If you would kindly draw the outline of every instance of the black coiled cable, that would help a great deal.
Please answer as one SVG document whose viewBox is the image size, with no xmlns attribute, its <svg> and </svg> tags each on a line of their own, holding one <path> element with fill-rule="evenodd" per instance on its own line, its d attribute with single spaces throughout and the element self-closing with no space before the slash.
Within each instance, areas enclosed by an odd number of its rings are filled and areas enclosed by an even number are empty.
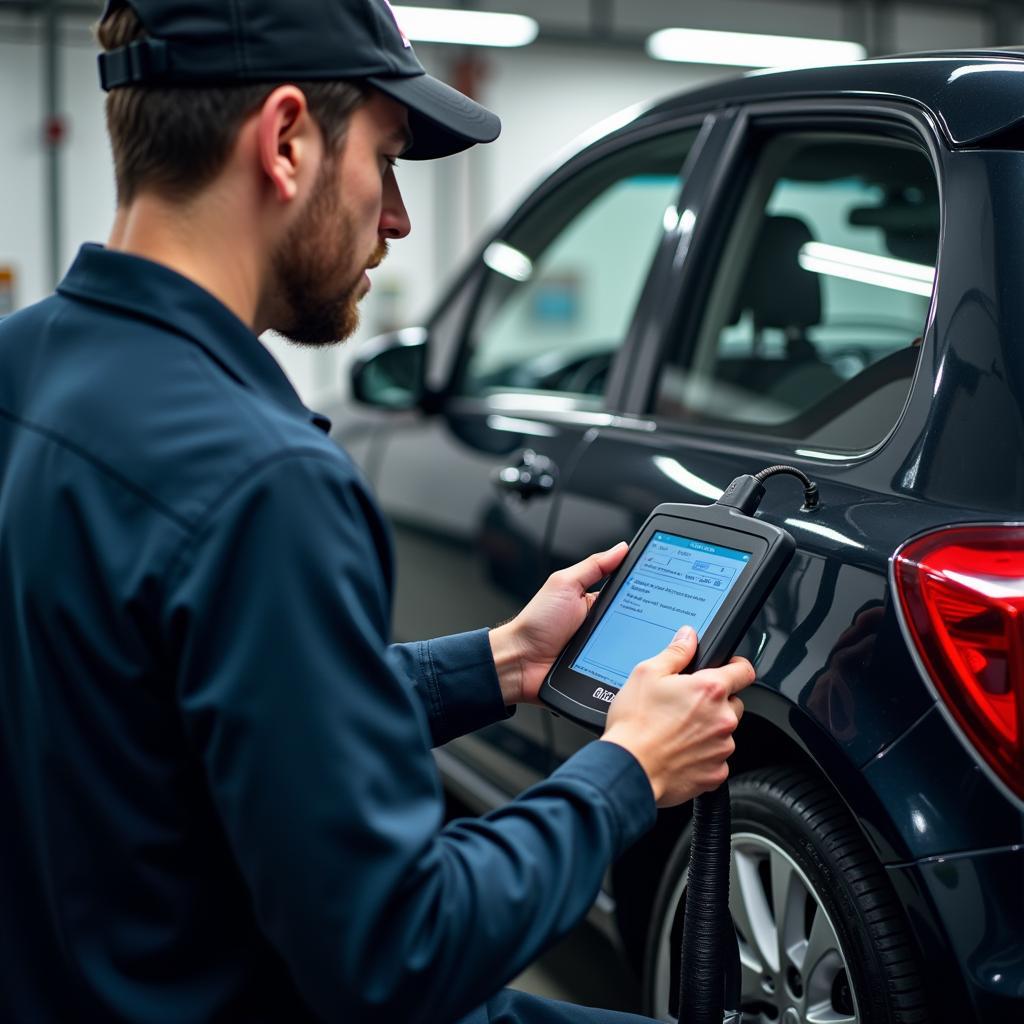
<svg viewBox="0 0 1024 1024">
<path fill-rule="evenodd" d="M 729 1024 L 740 1019 L 741 977 L 738 941 L 729 910 L 731 813 L 728 783 L 699 796 L 694 801 L 693 832 L 686 890 L 679 981 L 679 1024 Z M 736 478 L 723 493 L 718 503 L 753 516 L 764 493 L 763 481 L 774 475 L 785 474 L 797 477 L 804 487 L 804 512 L 814 512 L 819 506 L 818 486 L 798 468 L 785 465 L 772 465 L 755 474 Z"/>
<path fill-rule="evenodd" d="M 731 820 L 728 782 L 717 789 L 699 796 L 694 801 L 692 844 L 685 901 L 680 967 L 680 1024 L 723 1024 L 727 1011 L 738 1011 L 740 996 L 740 969 L 738 945 L 728 906 Z"/>
<path fill-rule="evenodd" d="M 796 467 L 780 464 L 767 467 L 752 476 L 761 483 L 771 476 L 781 474 L 796 476 L 804 486 L 804 502 L 803 511 L 811 511 L 817 508 L 819 499 L 817 484 L 810 480 L 808 476 Z"/>
</svg>

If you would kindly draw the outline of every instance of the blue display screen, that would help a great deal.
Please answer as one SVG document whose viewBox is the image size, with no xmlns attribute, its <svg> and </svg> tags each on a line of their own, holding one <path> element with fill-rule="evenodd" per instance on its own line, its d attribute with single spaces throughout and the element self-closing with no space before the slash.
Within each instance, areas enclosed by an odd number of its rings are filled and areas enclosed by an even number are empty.
<svg viewBox="0 0 1024 1024">
<path fill-rule="evenodd" d="M 623 685 L 637 663 L 659 653 L 683 625 L 693 625 L 699 638 L 721 606 L 751 557 L 750 553 L 661 532 L 654 534 L 571 667 L 575 671 L 617 689 Z"/>
</svg>

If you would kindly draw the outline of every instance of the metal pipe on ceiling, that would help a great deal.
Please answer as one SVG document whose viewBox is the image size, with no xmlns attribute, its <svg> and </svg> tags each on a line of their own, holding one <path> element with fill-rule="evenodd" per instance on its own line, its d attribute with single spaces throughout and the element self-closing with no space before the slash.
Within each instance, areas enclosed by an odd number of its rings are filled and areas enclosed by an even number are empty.
<svg viewBox="0 0 1024 1024">
<path fill-rule="evenodd" d="M 61 109 L 60 55 L 58 42 L 60 15 L 58 0 L 46 0 L 44 31 L 43 79 L 44 109 L 43 141 L 46 147 L 46 168 L 47 200 L 46 213 L 47 263 L 51 284 L 55 286 L 59 282 L 62 271 L 63 213 L 61 183 L 62 159 L 65 125 Z"/>
</svg>

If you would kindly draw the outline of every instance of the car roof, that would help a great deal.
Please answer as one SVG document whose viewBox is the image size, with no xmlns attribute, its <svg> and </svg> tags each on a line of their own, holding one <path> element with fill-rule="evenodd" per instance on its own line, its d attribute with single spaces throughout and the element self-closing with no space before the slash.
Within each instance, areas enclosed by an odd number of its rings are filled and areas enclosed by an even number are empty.
<svg viewBox="0 0 1024 1024">
<path fill-rule="evenodd" d="M 689 110 L 797 97 L 848 98 L 907 101 L 927 109 L 938 121 L 955 146 L 975 145 L 1024 122 L 1024 46 L 1002 48 L 903 54 L 844 65 L 798 69 L 753 71 L 739 77 L 684 92 L 662 101 L 645 111 L 645 116 L 683 113 Z"/>
</svg>

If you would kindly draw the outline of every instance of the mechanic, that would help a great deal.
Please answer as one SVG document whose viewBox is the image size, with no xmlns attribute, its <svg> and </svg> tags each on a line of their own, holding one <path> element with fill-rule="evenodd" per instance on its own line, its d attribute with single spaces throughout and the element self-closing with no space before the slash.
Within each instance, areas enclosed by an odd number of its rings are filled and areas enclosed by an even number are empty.
<svg viewBox="0 0 1024 1024">
<path fill-rule="evenodd" d="M 656 806 L 673 806 L 723 782 L 742 705 L 735 694 L 754 679 L 747 661 L 680 677 L 696 646 L 691 630 L 636 670 L 612 709 L 606 733 L 521 797 L 484 818 L 443 824 L 443 797 L 429 747 L 498 720 L 535 696 L 545 672 L 590 607 L 589 589 L 621 562 L 624 544 L 554 574 L 515 620 L 498 628 L 416 644 L 388 647 L 392 565 L 387 527 L 352 463 L 327 437 L 327 421 L 306 409 L 256 336 L 273 328 L 303 345 L 325 345 L 353 333 L 369 270 L 410 227 L 394 175 L 396 157 L 437 158 L 498 135 L 495 116 L 424 73 L 384 0 L 109 0 L 98 30 L 119 204 L 108 246 L 84 245 L 56 294 L 0 323 L 0 782 L 5 812 L 0 844 L 0 1017 L 14 1022 L 258 1022 L 639 1021 L 501 990 L 503 985 L 586 914 L 609 864 L 654 823 Z"/>
</svg>

